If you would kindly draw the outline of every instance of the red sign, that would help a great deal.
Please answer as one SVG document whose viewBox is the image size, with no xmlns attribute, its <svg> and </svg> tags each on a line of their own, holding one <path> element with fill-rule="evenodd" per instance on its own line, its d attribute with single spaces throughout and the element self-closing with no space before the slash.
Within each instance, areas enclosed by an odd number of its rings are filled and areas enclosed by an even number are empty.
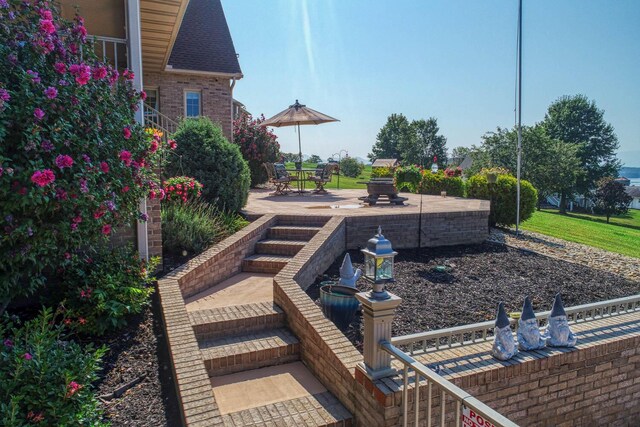
<svg viewBox="0 0 640 427">
<path fill-rule="evenodd" d="M 479 414 L 476 413 L 472 410 L 468 408 L 463 405 L 462 418 L 462 427 L 496 427 L 493 423 L 485 419 Z"/>
</svg>

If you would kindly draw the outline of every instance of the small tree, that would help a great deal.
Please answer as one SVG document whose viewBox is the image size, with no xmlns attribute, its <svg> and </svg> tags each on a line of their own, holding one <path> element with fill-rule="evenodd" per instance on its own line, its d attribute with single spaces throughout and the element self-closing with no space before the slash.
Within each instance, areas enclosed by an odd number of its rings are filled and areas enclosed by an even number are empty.
<svg viewBox="0 0 640 427">
<path fill-rule="evenodd" d="M 429 167 L 434 157 L 438 158 L 438 166 L 441 168 L 446 165 L 447 156 L 446 143 L 447 139 L 442 135 L 438 134 L 439 128 L 436 118 L 431 117 L 427 120 L 416 120 L 411 123 L 411 128 L 413 132 L 413 136 L 411 139 L 402 141 L 399 149 L 402 160 L 404 164 L 418 164 L 424 167 Z"/>
<path fill-rule="evenodd" d="M 307 159 L 307 162 L 312 163 L 320 163 L 322 162 L 322 158 L 318 155 L 314 154 Z"/>
<path fill-rule="evenodd" d="M 355 178 L 361 174 L 364 169 L 364 165 L 355 158 L 351 157 L 346 157 L 341 160 L 340 165 L 340 173 L 345 176 Z"/>
<path fill-rule="evenodd" d="M 607 223 L 609 223 L 611 215 L 620 215 L 628 212 L 629 205 L 633 199 L 625 190 L 624 185 L 616 181 L 611 177 L 605 177 L 598 181 L 598 185 L 594 199 L 596 212 L 606 215 Z"/>
<path fill-rule="evenodd" d="M 372 149 L 372 153 L 368 154 L 368 158 L 372 161 L 378 158 L 401 158 L 400 147 L 409 145 L 413 139 L 413 132 L 410 124 L 406 117 L 402 114 L 393 114 L 387 118 L 387 122 L 380 130 L 377 136 L 376 141 Z"/>
<path fill-rule="evenodd" d="M 265 170 L 262 164 L 266 162 L 276 162 L 279 158 L 280 147 L 276 135 L 271 132 L 267 127 L 260 125 L 265 119 L 263 115 L 255 119 L 248 113 L 243 113 L 239 118 L 234 121 L 234 131 L 233 142 L 240 147 L 240 151 L 247 162 L 249 166 L 251 175 L 251 188 L 266 182 L 268 178 Z"/>
</svg>

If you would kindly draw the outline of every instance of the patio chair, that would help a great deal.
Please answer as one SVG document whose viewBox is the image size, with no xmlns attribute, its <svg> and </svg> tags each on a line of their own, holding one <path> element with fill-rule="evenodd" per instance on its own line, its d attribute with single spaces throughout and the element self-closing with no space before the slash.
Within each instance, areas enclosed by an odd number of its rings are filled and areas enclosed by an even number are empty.
<svg viewBox="0 0 640 427">
<path fill-rule="evenodd" d="M 268 177 L 268 181 L 275 186 L 275 191 L 270 195 L 286 195 L 291 191 L 290 184 L 293 179 L 288 174 L 285 170 L 283 175 L 282 168 L 277 167 L 277 164 L 271 163 L 263 163 L 263 167 L 264 167 L 267 173 Z"/>
<path fill-rule="evenodd" d="M 307 179 L 316 184 L 316 189 L 312 191 L 317 194 L 327 194 L 327 192 L 324 188 L 324 185 L 331 182 L 332 176 L 334 172 L 338 169 L 338 163 L 328 163 L 326 164 L 318 163 L 315 171 L 312 176 L 310 173 Z"/>
</svg>

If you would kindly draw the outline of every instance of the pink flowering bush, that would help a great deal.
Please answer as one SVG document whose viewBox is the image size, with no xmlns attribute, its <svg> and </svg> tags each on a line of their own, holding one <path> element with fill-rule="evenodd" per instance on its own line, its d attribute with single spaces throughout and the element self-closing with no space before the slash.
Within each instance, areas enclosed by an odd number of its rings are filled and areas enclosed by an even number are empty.
<svg viewBox="0 0 640 427">
<path fill-rule="evenodd" d="M 127 325 L 127 315 L 140 313 L 148 305 L 149 297 L 153 290 L 151 284 L 154 279 L 150 275 L 157 267 L 159 259 L 153 258 L 148 264 L 140 258 L 138 254 L 129 248 L 113 248 L 102 247 L 98 250 L 86 253 L 70 255 L 58 270 L 59 290 L 50 303 L 54 305 L 60 303 L 64 308 L 65 324 L 68 328 L 85 334 L 98 335 Z"/>
<path fill-rule="evenodd" d="M 186 203 L 189 201 L 194 201 L 202 195 L 202 191 L 203 185 L 194 178 L 183 176 L 176 177 L 173 177 L 168 179 L 163 182 L 163 188 L 166 202 L 179 202 Z"/>
<path fill-rule="evenodd" d="M 51 2 L 40 0 L 0 0 L 0 147 L 0 313 L 11 298 L 31 293 L 64 262 L 67 256 L 109 238 L 116 227 L 139 219 L 138 200 L 161 190 L 154 172 L 161 155 L 161 138 L 146 133 L 133 119 L 142 97 L 132 86 L 133 73 L 126 71 L 121 74 L 110 65 L 101 63 L 93 52 L 82 18 L 77 17 L 73 23 L 62 20 Z"/>
<path fill-rule="evenodd" d="M 102 426 L 107 424 L 102 422 L 102 414 L 98 400 L 94 397 L 92 384 L 96 381 L 101 359 L 106 351 L 104 347 L 96 350 L 91 347 L 83 348 L 66 336 L 64 326 L 55 324 L 53 312 L 45 309 L 39 316 L 23 325 L 11 323 L 6 317 L 0 323 L 0 425 L 5 426 Z"/>
<path fill-rule="evenodd" d="M 266 182 L 268 178 L 265 170 L 262 164 L 266 162 L 276 162 L 279 158 L 280 146 L 275 135 L 266 127 L 260 125 L 265 119 L 263 115 L 256 119 L 247 113 L 243 113 L 239 118 L 234 121 L 234 125 L 233 142 L 238 145 L 244 158 L 248 163 L 251 175 L 251 188 Z"/>
</svg>

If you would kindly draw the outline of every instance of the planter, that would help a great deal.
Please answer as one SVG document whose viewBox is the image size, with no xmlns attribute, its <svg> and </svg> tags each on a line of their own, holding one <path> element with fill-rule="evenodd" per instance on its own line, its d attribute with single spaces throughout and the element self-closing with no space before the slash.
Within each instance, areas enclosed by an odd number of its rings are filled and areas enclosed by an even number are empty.
<svg viewBox="0 0 640 427">
<path fill-rule="evenodd" d="M 320 301 L 323 313 L 328 318 L 340 329 L 346 329 L 351 323 L 360 304 L 355 297 L 357 289 L 345 286 L 332 284 L 336 282 L 322 282 L 320 290 Z"/>
</svg>

